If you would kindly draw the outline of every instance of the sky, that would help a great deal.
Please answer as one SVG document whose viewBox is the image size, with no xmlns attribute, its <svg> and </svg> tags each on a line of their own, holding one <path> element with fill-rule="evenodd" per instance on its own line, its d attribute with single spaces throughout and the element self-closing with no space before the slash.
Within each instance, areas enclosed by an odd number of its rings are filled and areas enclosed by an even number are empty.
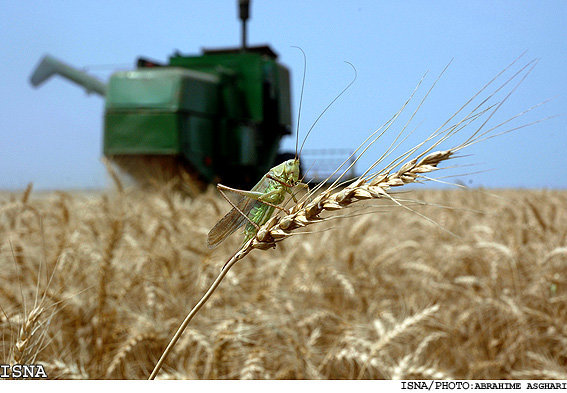
<svg viewBox="0 0 567 393">
<path fill-rule="evenodd" d="M 539 59 L 536 67 L 490 120 L 495 125 L 541 102 L 552 99 L 509 125 L 520 125 L 543 119 L 547 120 L 471 146 L 452 165 L 459 165 L 448 180 L 476 187 L 567 189 L 567 52 L 567 1 L 347 1 L 252 0 L 248 29 L 249 45 L 269 44 L 292 71 L 292 111 L 296 120 L 304 61 L 299 51 L 291 46 L 300 46 L 307 54 L 307 71 L 300 126 L 300 141 L 325 106 L 353 79 L 353 70 L 344 61 L 352 62 L 358 75 L 354 85 L 324 114 L 305 143 L 306 149 L 354 148 L 398 111 L 427 71 L 428 75 L 417 93 L 421 98 L 447 64 L 452 62 L 407 129 L 414 131 L 404 143 L 415 145 L 436 129 L 489 80 L 524 52 L 515 70 L 533 59 Z M 41 56 L 48 53 L 73 66 L 84 69 L 106 82 L 113 71 L 133 68 L 138 55 L 165 62 L 176 49 L 187 54 L 198 54 L 202 49 L 240 45 L 240 27 L 235 0 L 133 1 L 0 0 L 2 19 L 0 26 L 0 97 L 0 189 L 22 190 L 31 181 L 37 190 L 99 188 L 111 184 L 101 161 L 104 100 L 61 78 L 53 78 L 37 89 L 32 88 L 28 79 Z M 359 174 L 380 156 L 404 125 L 402 120 L 359 159 L 356 169 Z M 294 151 L 295 137 L 287 137 L 282 144 L 282 150 Z M 460 131 L 463 138 L 475 131 L 471 128 Z"/>
</svg>

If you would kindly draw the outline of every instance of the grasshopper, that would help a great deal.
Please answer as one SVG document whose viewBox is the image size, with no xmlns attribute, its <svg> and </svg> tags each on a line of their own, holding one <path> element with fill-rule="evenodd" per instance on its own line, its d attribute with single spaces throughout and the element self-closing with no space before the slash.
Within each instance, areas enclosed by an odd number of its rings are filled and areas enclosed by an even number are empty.
<svg viewBox="0 0 567 393">
<path fill-rule="evenodd" d="M 233 206 L 232 210 L 221 219 L 209 232 L 207 241 L 209 248 L 214 248 L 230 235 L 244 224 L 244 244 L 256 234 L 260 227 L 270 219 L 276 208 L 286 212 L 283 207 L 279 206 L 285 199 L 288 192 L 297 204 L 297 200 L 291 190 L 297 185 L 304 184 L 299 182 L 300 165 L 298 157 L 286 161 L 270 169 L 250 191 L 239 190 L 218 184 L 217 188 L 223 197 Z M 242 196 L 236 205 L 222 191 L 231 191 Z"/>
</svg>

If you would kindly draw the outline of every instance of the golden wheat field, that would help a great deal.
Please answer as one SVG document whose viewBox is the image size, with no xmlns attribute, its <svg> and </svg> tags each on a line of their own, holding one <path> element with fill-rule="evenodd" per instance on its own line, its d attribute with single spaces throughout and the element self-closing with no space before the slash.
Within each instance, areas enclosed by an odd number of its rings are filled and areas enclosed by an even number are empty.
<svg viewBox="0 0 567 393">
<path fill-rule="evenodd" d="M 232 268 L 215 294 L 193 320 L 158 375 L 160 379 L 567 379 L 567 191 L 422 190 L 403 193 L 403 198 L 427 201 L 412 208 L 432 220 L 398 207 L 373 204 L 346 217 L 308 228 L 313 233 L 294 236 L 270 250 L 252 252 Z M 2 193 L 0 209 L 0 324 L 1 336 L 0 364 L 42 363 L 50 379 L 146 379 L 182 319 L 203 294 L 242 239 L 237 234 L 212 251 L 206 247 L 207 232 L 229 207 L 212 188 L 192 200 L 170 190 L 144 191 L 135 188 L 97 193 Z"/>
</svg>

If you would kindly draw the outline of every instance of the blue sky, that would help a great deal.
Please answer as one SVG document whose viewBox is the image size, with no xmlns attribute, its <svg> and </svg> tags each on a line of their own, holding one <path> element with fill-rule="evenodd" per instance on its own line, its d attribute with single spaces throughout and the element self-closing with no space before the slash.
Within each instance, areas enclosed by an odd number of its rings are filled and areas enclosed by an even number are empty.
<svg viewBox="0 0 567 393">
<path fill-rule="evenodd" d="M 479 144 L 469 150 L 470 156 L 458 160 L 458 164 L 476 164 L 455 173 L 483 171 L 458 180 L 473 186 L 500 187 L 567 188 L 567 110 L 567 1 L 348 1 L 282 1 L 252 0 L 249 44 L 270 44 L 280 55 L 280 60 L 292 69 L 293 111 L 297 111 L 303 59 L 293 45 L 301 46 L 308 56 L 307 78 L 303 104 L 301 137 L 320 112 L 351 79 L 352 71 L 343 61 L 354 63 L 359 74 L 356 83 L 323 117 L 306 143 L 306 148 L 353 148 L 397 111 L 426 71 L 431 71 L 424 85 L 428 87 L 449 61 L 455 59 L 412 124 L 418 128 L 408 142 L 418 142 L 443 122 L 480 87 L 521 53 L 527 51 L 521 63 L 539 57 L 538 66 L 495 116 L 494 121 L 501 121 L 548 98 L 554 99 L 514 124 L 520 124 L 555 115 L 560 116 L 521 130 Z M 2 19 L 0 47 L 2 58 L 0 65 L 0 189 L 22 189 L 30 181 L 39 189 L 100 188 L 109 183 L 101 161 L 103 99 L 56 77 L 34 90 L 27 81 L 42 54 L 49 53 L 74 66 L 83 67 L 105 81 L 114 70 L 132 68 L 136 58 L 141 55 L 164 62 L 174 50 L 195 54 L 202 48 L 234 46 L 239 45 L 240 33 L 235 0 L 199 1 L 37 1 L 0 0 Z M 388 143 L 382 140 L 358 162 L 358 173 L 378 157 Z M 284 149 L 293 150 L 294 140 L 289 137 L 283 144 Z"/>
</svg>

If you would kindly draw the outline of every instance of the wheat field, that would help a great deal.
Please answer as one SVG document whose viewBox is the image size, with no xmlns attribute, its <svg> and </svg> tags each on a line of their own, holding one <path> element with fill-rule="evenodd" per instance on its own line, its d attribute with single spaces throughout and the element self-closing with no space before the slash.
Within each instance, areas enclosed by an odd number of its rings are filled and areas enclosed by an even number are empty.
<svg viewBox="0 0 567 393">
<path fill-rule="evenodd" d="M 171 379 L 567 379 L 567 191 L 496 190 L 420 190 L 401 193 L 398 197 L 428 202 L 411 207 L 431 220 L 386 202 L 372 203 L 346 216 L 312 228 L 280 243 L 273 249 L 251 253 L 233 267 L 215 294 L 190 324 L 157 378 Z M 167 188 L 150 192 L 134 188 L 96 193 L 32 192 L 0 194 L 0 331 L 0 364 L 42 363 L 50 379 L 146 379 L 183 317 L 201 296 L 242 241 L 237 233 L 213 251 L 206 247 L 207 232 L 229 208 L 212 187 L 195 198 L 188 198 Z"/>
</svg>

